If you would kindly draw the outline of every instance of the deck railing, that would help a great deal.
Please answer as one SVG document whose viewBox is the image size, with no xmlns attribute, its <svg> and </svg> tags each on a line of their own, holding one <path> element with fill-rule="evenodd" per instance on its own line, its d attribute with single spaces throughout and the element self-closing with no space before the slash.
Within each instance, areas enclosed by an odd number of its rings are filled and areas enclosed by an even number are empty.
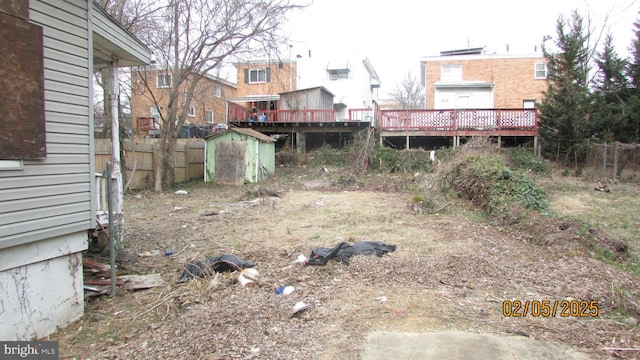
<svg viewBox="0 0 640 360">
<path fill-rule="evenodd" d="M 533 109 L 453 109 L 451 110 L 380 110 L 380 129 L 384 131 L 439 130 L 451 131 L 462 130 L 522 130 L 537 131 L 537 111 Z"/>
<path fill-rule="evenodd" d="M 330 109 L 315 109 L 293 110 L 258 110 L 254 119 L 250 109 L 234 103 L 229 103 L 228 112 L 229 121 L 245 121 L 268 122 L 291 123 L 309 123 L 332 122 L 336 121 L 335 115 L 335 111 Z M 349 121 L 371 121 L 373 117 L 373 109 L 349 109 Z"/>
</svg>

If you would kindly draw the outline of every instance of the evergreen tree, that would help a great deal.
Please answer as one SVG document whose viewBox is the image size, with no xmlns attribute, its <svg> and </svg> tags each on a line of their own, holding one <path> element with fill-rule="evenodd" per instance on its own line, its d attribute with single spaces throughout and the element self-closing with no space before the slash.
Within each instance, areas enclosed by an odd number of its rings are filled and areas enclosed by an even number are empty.
<svg viewBox="0 0 640 360">
<path fill-rule="evenodd" d="M 584 153 L 584 147 L 585 139 L 589 137 L 589 93 L 588 82 L 589 68 L 588 64 L 589 54 L 582 17 L 574 10 L 570 18 L 566 19 L 561 15 L 558 19 L 556 27 L 557 37 L 555 43 L 559 50 L 555 53 L 550 53 L 543 47 L 544 54 L 548 62 L 548 89 L 543 94 L 543 98 L 539 106 L 540 114 L 540 134 L 546 150 L 544 155 L 549 156 L 555 155 L 556 159 L 563 161 L 573 160 L 577 163 L 582 160 Z"/>
<path fill-rule="evenodd" d="M 627 73 L 630 82 L 629 97 L 627 103 L 629 111 L 626 128 L 626 142 L 637 142 L 640 138 L 640 20 L 636 20 L 634 24 L 634 30 L 635 36 L 630 47 L 631 57 L 628 64 Z"/>
<path fill-rule="evenodd" d="M 591 132 L 594 139 L 610 142 L 615 141 L 628 141 L 628 110 L 627 101 L 629 97 L 629 81 L 626 76 L 627 61 L 619 57 L 614 48 L 612 35 L 608 35 L 605 40 L 604 47 L 596 59 L 598 74 L 595 80 L 594 89 L 592 96 L 592 111 Z"/>
</svg>

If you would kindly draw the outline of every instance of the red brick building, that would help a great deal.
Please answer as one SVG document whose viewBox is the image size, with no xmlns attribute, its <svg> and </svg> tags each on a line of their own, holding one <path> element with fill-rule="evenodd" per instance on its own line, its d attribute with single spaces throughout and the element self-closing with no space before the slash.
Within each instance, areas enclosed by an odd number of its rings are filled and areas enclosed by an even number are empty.
<svg viewBox="0 0 640 360">
<path fill-rule="evenodd" d="M 519 55 L 513 54 L 486 54 L 482 48 L 457 51 L 444 51 L 438 56 L 422 58 L 421 62 L 423 67 L 427 109 L 479 109 L 500 108 L 504 109 L 527 108 L 535 107 L 535 103 L 541 100 L 543 91 L 547 89 L 547 74 L 546 59 L 540 54 Z"/>
<path fill-rule="evenodd" d="M 226 123 L 226 99 L 236 97 L 236 85 L 224 80 L 210 76 L 205 76 L 199 81 L 188 110 L 185 124 L 192 124 L 197 125 Z M 132 77 L 132 85 L 131 110 L 134 123 L 139 118 L 160 118 L 159 114 L 166 110 L 172 80 L 172 75 L 170 71 L 155 70 L 146 72 L 147 79 L 157 102 L 157 106 L 153 101 L 150 92 L 141 84 L 143 83 L 136 72 Z M 187 86 L 188 82 L 183 86 Z"/>
</svg>

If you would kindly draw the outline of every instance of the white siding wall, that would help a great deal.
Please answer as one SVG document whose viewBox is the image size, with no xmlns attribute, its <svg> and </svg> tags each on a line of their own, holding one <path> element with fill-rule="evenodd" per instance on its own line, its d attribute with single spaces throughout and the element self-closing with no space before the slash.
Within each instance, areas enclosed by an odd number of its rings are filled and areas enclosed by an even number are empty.
<svg viewBox="0 0 640 360">
<path fill-rule="evenodd" d="M 356 57 L 349 60 L 350 70 L 348 79 L 330 80 L 327 70 L 327 64 L 329 64 L 330 60 L 317 58 L 302 58 L 298 59 L 298 89 L 302 89 L 320 86 L 323 86 L 336 96 L 334 98 L 334 103 L 343 103 L 348 106 L 335 114 L 338 121 L 348 118 L 348 109 L 358 108 L 373 107 L 372 103 L 373 97 L 370 85 L 370 76 L 363 63 L 363 58 Z M 338 62 L 331 60 L 334 65 L 335 64 L 347 64 L 347 61 Z"/>
<path fill-rule="evenodd" d="M 30 21 L 43 27 L 44 61 L 44 85 L 47 156 L 45 160 L 25 161 L 22 170 L 0 171 L 0 325 L 0 340 L 26 340 L 43 337 L 81 316 L 83 312 L 82 259 L 81 251 L 87 247 L 87 230 L 92 227 L 94 220 L 91 209 L 92 167 L 92 128 L 90 110 L 91 101 L 89 83 L 91 71 L 87 6 L 92 0 L 30 0 Z"/>
<path fill-rule="evenodd" d="M 87 230 L 92 226 L 91 205 L 90 128 L 89 61 L 86 0 L 30 0 L 30 21 L 43 27 L 45 108 L 47 151 L 47 159 L 37 161 L 25 161 L 23 170 L 0 171 L 0 249 L 45 239 L 54 236 Z"/>
</svg>

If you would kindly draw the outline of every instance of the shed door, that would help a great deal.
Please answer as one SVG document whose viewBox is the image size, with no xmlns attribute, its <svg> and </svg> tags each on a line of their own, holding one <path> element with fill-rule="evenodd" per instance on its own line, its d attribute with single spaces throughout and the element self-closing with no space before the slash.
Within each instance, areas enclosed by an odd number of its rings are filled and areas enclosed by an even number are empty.
<svg viewBox="0 0 640 360">
<path fill-rule="evenodd" d="M 246 141 L 221 141 L 216 145 L 215 160 L 215 178 L 213 182 L 223 184 L 240 186 L 244 184 L 245 172 L 246 164 L 245 166 Z"/>
</svg>

